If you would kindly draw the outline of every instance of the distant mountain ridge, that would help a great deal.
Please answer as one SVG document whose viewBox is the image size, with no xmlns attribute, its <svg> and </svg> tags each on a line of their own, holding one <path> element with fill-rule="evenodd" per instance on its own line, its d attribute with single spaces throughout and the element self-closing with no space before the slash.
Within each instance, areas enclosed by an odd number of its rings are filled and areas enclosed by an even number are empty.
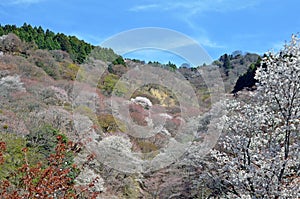
<svg viewBox="0 0 300 199">
<path fill-rule="evenodd" d="M 19 37 L 22 42 L 26 43 L 26 47 L 21 48 L 17 45 L 21 45 L 17 38 L 13 38 L 15 47 L 11 46 L 6 49 L 0 49 L 2 51 L 7 51 L 11 50 L 26 54 L 26 50 L 35 49 L 49 50 L 50 51 L 59 50 L 67 52 L 71 60 L 76 64 L 81 64 L 86 60 L 88 56 L 105 61 L 112 62 L 115 64 L 121 64 L 126 65 L 122 57 L 114 53 L 112 49 L 97 47 L 84 41 L 79 39 L 75 36 L 68 36 L 62 33 L 55 33 L 49 29 L 45 30 L 40 26 L 38 27 L 33 27 L 25 22 L 20 28 L 15 25 L 0 25 L 0 37 L 12 33 Z M 217 60 L 212 63 L 218 66 L 223 77 L 226 91 L 235 93 L 247 87 L 253 87 L 255 84 L 254 75 L 256 68 L 259 64 L 260 55 L 250 53 L 246 53 L 244 56 L 241 51 L 236 51 L 231 54 L 224 54 Z M 173 70 L 177 68 L 176 64 L 169 63 L 165 65 L 155 62 L 148 62 L 151 65 L 170 68 Z M 186 69 L 186 67 L 181 67 L 180 71 L 184 71 L 184 74 L 189 74 L 192 76 L 186 78 L 190 79 L 196 71 L 192 69 Z M 143 63 L 143 61 L 134 59 L 131 61 Z"/>
</svg>

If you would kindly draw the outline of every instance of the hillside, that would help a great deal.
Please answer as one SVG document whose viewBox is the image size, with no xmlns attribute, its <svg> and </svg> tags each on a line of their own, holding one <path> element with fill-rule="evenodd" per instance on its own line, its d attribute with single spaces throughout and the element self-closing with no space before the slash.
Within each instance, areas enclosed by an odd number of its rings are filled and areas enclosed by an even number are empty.
<svg viewBox="0 0 300 199">
<path fill-rule="evenodd" d="M 94 46 L 81 40 L 74 36 L 68 36 L 62 33 L 55 33 L 47 28 L 46 32 L 41 26 L 37 27 L 33 27 L 25 23 L 20 27 L 13 25 L 6 25 L 2 26 L 0 23 L 0 36 L 6 35 L 10 33 L 13 33 L 18 36 L 21 41 L 26 42 L 26 48 L 13 49 L 21 53 L 26 54 L 27 47 L 28 48 L 52 50 L 61 50 L 69 53 L 70 57 L 74 62 L 79 63 L 83 63 L 83 62 L 94 47 Z M 6 49 L 9 50 L 14 50 L 12 49 Z"/>
<path fill-rule="evenodd" d="M 73 142 L 82 144 L 87 142 L 87 138 L 98 140 L 111 140 L 106 146 L 108 147 L 120 140 L 120 147 L 129 147 L 129 151 L 141 154 L 140 160 L 148 162 L 154 159 L 159 151 L 167 146 L 169 138 L 180 139 L 190 139 L 189 131 L 196 132 L 198 141 L 204 138 L 212 116 L 211 109 L 211 97 L 212 93 L 197 68 L 175 68 L 172 64 L 164 65 L 157 63 L 146 64 L 136 60 L 124 59 L 109 49 L 94 46 L 74 37 L 50 31 L 24 24 L 20 29 L 12 25 L 0 26 L 0 130 L 3 136 L 0 138 L 9 144 L 9 149 L 16 147 L 16 150 L 9 151 L 4 155 L 14 162 L 6 162 L 0 166 L 0 181 L 9 177 L 12 172 L 22 165 L 23 160 L 20 150 L 25 146 L 29 148 L 30 154 L 30 164 L 34 164 L 47 158 L 55 149 L 57 135 L 62 135 Z M 196 175 L 185 175 L 186 172 L 199 173 L 201 170 L 178 164 L 174 164 L 158 170 L 138 173 L 124 173 L 114 169 L 100 161 L 92 160 L 87 166 L 88 172 L 82 172 L 82 179 L 99 176 L 95 189 L 100 192 L 100 198 L 111 198 L 115 197 L 128 198 L 164 198 L 181 193 L 180 197 L 191 198 L 199 193 L 208 194 L 207 189 L 196 190 L 192 188 Z M 220 72 L 225 85 L 225 89 L 228 94 L 234 89 L 236 80 L 258 61 L 259 55 L 248 53 L 233 55 L 224 55 L 214 62 L 215 66 L 204 66 L 200 68 L 211 73 L 215 71 Z M 154 71 L 152 79 L 166 73 L 179 82 L 171 82 L 171 88 L 180 88 L 187 92 L 188 87 L 181 83 L 187 81 L 195 95 L 196 102 L 189 93 L 178 94 L 181 90 L 173 90 L 167 87 L 168 83 L 154 83 L 150 76 L 149 83 L 145 84 L 138 78 L 141 74 L 146 76 Z M 82 165 L 91 151 L 87 143 L 76 156 L 72 156 L 70 162 L 74 162 L 78 165 Z M 143 136 L 139 137 L 138 133 L 143 133 L 143 128 L 151 127 L 157 131 L 152 137 Z M 176 133 L 181 131 L 181 124 L 188 124 L 187 136 L 176 138 Z M 121 114 L 124 107 L 128 108 L 128 115 Z M 137 134 L 132 133 L 137 129 L 141 129 Z M 134 85 L 141 85 L 137 89 Z M 199 128 L 193 130 L 194 125 Z"/>
</svg>

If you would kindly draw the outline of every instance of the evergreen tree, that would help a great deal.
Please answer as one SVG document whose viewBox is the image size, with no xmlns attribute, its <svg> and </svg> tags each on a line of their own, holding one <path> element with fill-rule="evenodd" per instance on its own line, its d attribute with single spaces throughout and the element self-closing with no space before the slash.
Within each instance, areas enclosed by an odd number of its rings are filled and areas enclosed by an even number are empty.
<svg viewBox="0 0 300 199">
<path fill-rule="evenodd" d="M 230 59 L 228 55 L 226 54 L 224 55 L 223 68 L 227 77 L 229 75 L 229 71 L 231 68 Z"/>
<path fill-rule="evenodd" d="M 55 34 L 55 33 L 47 29 L 45 32 L 41 26 L 37 27 L 33 27 L 24 22 L 23 26 L 19 27 L 19 28 L 15 25 L 10 25 L 0 26 L 0 36 L 10 34 L 8 33 L 13 33 L 19 37 L 23 41 L 34 44 L 40 49 L 57 50 L 62 50 L 68 52 L 73 61 L 77 63 L 83 63 L 86 58 L 90 53 L 94 46 L 83 41 L 74 36 L 68 36 L 64 34 L 60 33 Z"/>
</svg>

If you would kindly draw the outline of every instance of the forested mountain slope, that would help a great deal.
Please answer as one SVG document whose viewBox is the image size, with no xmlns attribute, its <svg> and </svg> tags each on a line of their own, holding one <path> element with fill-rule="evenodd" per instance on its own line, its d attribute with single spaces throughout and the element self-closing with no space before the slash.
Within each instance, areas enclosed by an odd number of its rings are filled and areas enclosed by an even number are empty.
<svg viewBox="0 0 300 199">
<path fill-rule="evenodd" d="M 111 198 L 202 198 L 228 195 L 240 198 L 242 188 L 237 186 L 234 175 L 226 176 L 221 172 L 226 170 L 226 162 L 222 157 L 230 158 L 236 167 L 240 166 L 238 171 L 249 173 L 248 167 L 233 161 L 234 157 L 243 157 L 245 140 L 239 140 L 239 134 L 232 136 L 227 145 L 228 137 L 221 137 L 220 142 L 205 160 L 201 156 L 199 148 L 206 138 L 211 139 L 207 132 L 213 125 L 222 126 L 222 119 L 210 96 L 218 93 L 210 88 L 200 70 L 205 70 L 208 74 L 219 73 L 224 84 L 225 96 L 232 101 L 231 91 L 236 92 L 264 80 L 265 75 L 254 81 L 255 70 L 266 70 L 266 65 L 260 69 L 260 62 L 266 62 L 267 56 L 262 59 L 257 54 L 241 53 L 224 54 L 211 65 L 192 68 L 184 67 L 177 68 L 173 63 L 163 64 L 152 62 L 147 64 L 143 61 L 132 59 L 125 59 L 110 49 L 94 46 L 73 36 L 69 36 L 25 24 L 21 27 L 10 25 L 0 26 L 0 158 L 0 196 L 20 198 L 41 196 L 46 193 L 49 185 L 49 195 L 70 198 Z M 115 151 L 121 151 L 127 162 L 115 161 L 114 166 L 130 171 L 132 165 L 126 164 L 130 160 L 145 164 L 164 154 L 172 142 L 177 143 L 187 139 L 191 145 L 181 157 L 168 166 L 155 170 L 137 170 L 137 172 L 126 172 L 116 169 L 103 160 L 101 154 L 113 155 Z M 291 116 L 285 124 L 281 115 L 275 115 L 274 125 L 263 123 L 255 129 L 258 134 L 252 137 L 246 132 L 239 132 L 235 125 L 224 128 L 224 135 L 234 132 L 247 133 L 244 137 L 250 140 L 260 133 L 266 136 L 272 131 L 270 125 L 278 129 L 278 134 L 282 133 L 286 125 L 293 124 L 293 128 L 289 128 L 292 136 L 299 128 L 299 122 L 296 117 L 299 112 L 290 112 Z M 242 126 L 249 123 L 236 115 L 245 112 L 254 125 L 259 125 L 259 121 L 267 122 L 272 120 L 260 120 L 258 112 L 247 112 L 247 106 L 258 105 L 259 97 L 252 98 L 253 92 L 245 92 L 235 100 L 246 106 L 236 112 L 230 107 L 229 123 L 239 118 L 241 129 L 253 129 L 257 127 Z M 299 179 L 299 164 L 290 164 L 286 169 L 291 173 L 281 175 L 292 188 L 286 187 L 285 191 L 294 190 L 294 179 Z M 160 77 L 165 74 L 160 83 L 143 83 L 142 74 L 146 78 Z M 290 142 L 292 156 L 299 148 L 297 144 L 298 137 L 294 136 Z M 143 129 L 155 129 L 153 136 L 137 136 L 135 129 L 141 134 Z M 171 82 L 171 88 L 163 84 L 163 79 L 171 78 L 179 81 Z M 296 93 L 290 106 L 299 103 L 299 93 Z M 185 88 L 191 88 L 193 95 L 187 94 Z M 232 150 L 231 145 L 239 147 L 239 152 Z M 287 142 L 280 140 L 281 146 L 287 147 Z M 268 99 L 265 95 L 262 103 L 268 104 Z M 180 134 L 185 123 L 188 127 Z M 46 176 L 47 181 L 42 181 L 42 176 Z M 292 77 L 300 74 L 297 70 Z M 261 174 L 255 164 L 257 174 Z M 260 194 L 259 190 L 250 194 Z M 195 139 L 189 140 L 192 133 Z M 252 155 L 253 161 L 258 156 Z M 224 181 L 223 177 L 233 182 Z M 270 145 L 275 144 L 271 138 Z M 275 114 L 275 110 L 267 110 Z M 247 184 L 247 178 L 242 182 Z M 287 59 L 288 54 L 282 58 Z M 257 148 L 253 147 L 248 152 Z"/>
</svg>

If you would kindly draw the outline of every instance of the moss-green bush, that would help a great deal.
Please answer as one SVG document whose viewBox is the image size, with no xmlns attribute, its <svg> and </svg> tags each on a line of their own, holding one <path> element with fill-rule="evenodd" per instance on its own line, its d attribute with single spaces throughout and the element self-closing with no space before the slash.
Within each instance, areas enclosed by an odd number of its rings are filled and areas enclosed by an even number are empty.
<svg viewBox="0 0 300 199">
<path fill-rule="evenodd" d="M 6 129 L 4 130 L 8 129 L 9 126 L 6 124 L 4 124 L 3 127 L 3 129 Z"/>
<path fill-rule="evenodd" d="M 100 126 L 105 133 L 112 133 L 120 131 L 122 132 L 126 132 L 126 127 L 124 123 L 123 123 L 119 120 L 115 118 L 114 117 L 113 115 L 109 114 L 102 114 L 98 116 L 98 122 Z"/>
<path fill-rule="evenodd" d="M 129 177 L 125 180 L 125 184 L 123 188 L 123 193 L 122 198 L 129 199 L 136 199 L 140 198 L 139 189 L 139 184 L 133 177 Z"/>
<path fill-rule="evenodd" d="M 114 52 L 111 48 L 104 48 L 97 46 L 91 51 L 92 52 L 88 55 L 91 57 L 95 59 L 96 59 L 108 62 L 112 62 L 116 60 L 119 56 L 116 54 Z"/>
<path fill-rule="evenodd" d="M 51 125 L 46 124 L 43 126 L 38 128 L 31 131 L 30 134 L 26 135 L 27 144 L 26 145 L 27 147 L 34 148 L 41 154 L 46 158 L 51 154 L 55 152 L 55 147 L 57 144 L 57 137 L 58 135 L 62 135 L 64 137 L 64 141 L 67 141 L 66 137 L 59 133 L 59 131 L 51 126 Z"/>
<path fill-rule="evenodd" d="M 22 149 L 26 147 L 26 139 L 20 136 L 14 135 L 16 134 L 6 133 L 0 133 L 0 140 L 6 143 L 6 150 L 4 153 L 4 164 L 0 165 L 0 180 L 1 180 L 7 177 L 12 173 L 15 173 L 18 168 L 25 163 L 24 160 L 24 155 L 22 151 Z M 31 166 L 35 164 L 39 161 L 43 159 L 41 155 L 34 149 L 33 148 L 29 148 L 27 155 L 28 162 Z"/>
<path fill-rule="evenodd" d="M 125 85 L 122 85 L 121 83 L 116 86 L 116 85 L 119 80 L 119 76 L 118 76 L 114 74 L 109 74 L 105 76 L 102 82 L 99 82 L 98 87 L 100 89 L 107 95 L 111 95 L 114 90 L 114 94 L 118 96 L 122 96 L 123 94 L 128 92 L 128 90 Z"/>
<path fill-rule="evenodd" d="M 68 63 L 64 62 L 66 63 L 61 63 L 60 66 L 61 68 L 60 69 L 62 78 L 69 80 L 75 80 L 80 67 L 76 64 L 70 63 Z"/>
<path fill-rule="evenodd" d="M 142 154 L 142 158 L 145 159 L 152 159 L 159 153 L 158 148 L 154 143 L 147 141 L 142 140 L 138 140 L 136 143 L 138 148 L 139 148 Z"/>
</svg>

